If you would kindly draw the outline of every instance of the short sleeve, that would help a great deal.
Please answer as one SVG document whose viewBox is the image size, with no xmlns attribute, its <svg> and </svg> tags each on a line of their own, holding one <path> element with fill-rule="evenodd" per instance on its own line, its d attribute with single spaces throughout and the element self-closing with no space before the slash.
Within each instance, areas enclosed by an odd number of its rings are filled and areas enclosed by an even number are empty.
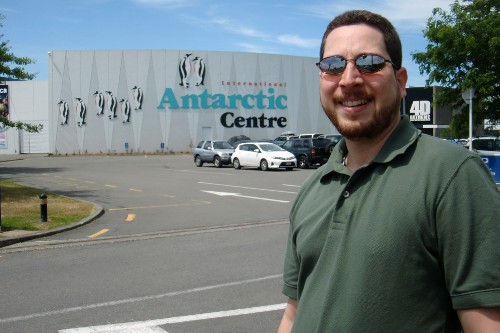
<svg viewBox="0 0 500 333">
<path fill-rule="evenodd" d="M 282 293 L 287 296 L 294 299 L 298 299 L 297 289 L 298 289 L 299 263 L 296 251 L 296 247 L 293 238 L 293 231 L 292 224 L 290 224 L 289 233 L 284 263 L 284 269 L 283 280 L 284 278 Z"/>
<path fill-rule="evenodd" d="M 436 230 L 438 239 L 441 262 L 445 278 L 445 282 L 451 296 L 454 309 L 464 309 L 500 306 L 500 192 L 492 180 L 491 174 L 482 161 L 478 156 L 471 156 L 460 165 L 449 182 L 445 191 L 439 200 L 436 219 Z"/>
</svg>

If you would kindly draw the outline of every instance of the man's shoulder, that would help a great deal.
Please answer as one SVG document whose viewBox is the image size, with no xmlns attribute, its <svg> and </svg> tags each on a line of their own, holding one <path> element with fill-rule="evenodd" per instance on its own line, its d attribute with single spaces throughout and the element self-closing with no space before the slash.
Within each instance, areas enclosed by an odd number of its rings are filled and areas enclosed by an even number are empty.
<svg viewBox="0 0 500 333">
<path fill-rule="evenodd" d="M 418 156 L 423 159 L 427 158 L 432 159 L 436 162 L 440 161 L 449 162 L 455 161 L 459 162 L 469 158 L 475 155 L 464 147 L 460 145 L 454 144 L 442 139 L 428 135 L 422 134 L 417 143 L 417 152 L 422 156 Z"/>
</svg>

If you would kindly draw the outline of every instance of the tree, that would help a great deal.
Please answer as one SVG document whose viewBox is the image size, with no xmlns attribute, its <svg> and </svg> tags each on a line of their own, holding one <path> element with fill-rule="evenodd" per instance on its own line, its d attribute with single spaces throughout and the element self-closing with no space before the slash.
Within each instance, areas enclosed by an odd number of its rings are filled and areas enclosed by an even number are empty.
<svg viewBox="0 0 500 333">
<path fill-rule="evenodd" d="M 31 80 L 35 78 L 36 74 L 31 74 L 25 71 L 23 67 L 24 66 L 34 63 L 34 60 L 26 57 L 18 57 L 13 54 L 7 40 L 3 40 L 4 35 L 0 33 L 0 81 L 15 80 Z M 0 114 L 0 125 L 7 128 L 11 127 L 24 130 L 32 133 L 41 131 L 43 127 L 42 125 L 37 125 L 27 124 L 20 121 L 13 122 L 1 113 Z M 0 13 L 0 28 L 4 27 L 2 22 L 6 17 Z"/>
<path fill-rule="evenodd" d="M 461 92 L 473 86 L 476 91 L 476 98 L 474 102 L 474 124 L 482 124 L 485 118 L 500 122 L 500 114 L 498 105 L 500 101 L 500 23 L 499 4 L 498 0 L 456 0 L 450 6 L 450 13 L 436 7 L 423 32 L 429 42 L 425 52 L 412 52 L 412 58 L 419 66 L 420 73 L 429 75 L 426 81 L 427 87 L 435 83 L 445 88 L 437 97 L 437 105 L 449 105 L 462 113 L 455 116 L 447 133 L 459 136 L 466 136 L 468 119 L 463 115 L 468 113 L 468 106 L 463 103 Z"/>
</svg>

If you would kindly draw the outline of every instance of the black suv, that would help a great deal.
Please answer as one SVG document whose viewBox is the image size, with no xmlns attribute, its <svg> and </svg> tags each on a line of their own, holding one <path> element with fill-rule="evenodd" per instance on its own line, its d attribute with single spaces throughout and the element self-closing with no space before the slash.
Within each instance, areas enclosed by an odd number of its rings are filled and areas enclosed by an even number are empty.
<svg viewBox="0 0 500 333">
<path fill-rule="evenodd" d="M 330 143 L 328 148 L 328 152 L 331 156 L 333 149 L 340 140 L 341 140 L 342 136 L 343 135 L 337 134 L 327 134 L 320 137 L 328 139 L 330 140 Z"/>
<path fill-rule="evenodd" d="M 317 164 L 321 165 L 327 162 L 329 156 L 329 152 L 328 148 L 331 143 L 330 139 L 320 138 L 293 138 L 284 142 L 281 147 L 288 151 L 292 153 L 296 156 L 297 160 L 298 167 L 305 169 L 312 165 Z"/>
</svg>

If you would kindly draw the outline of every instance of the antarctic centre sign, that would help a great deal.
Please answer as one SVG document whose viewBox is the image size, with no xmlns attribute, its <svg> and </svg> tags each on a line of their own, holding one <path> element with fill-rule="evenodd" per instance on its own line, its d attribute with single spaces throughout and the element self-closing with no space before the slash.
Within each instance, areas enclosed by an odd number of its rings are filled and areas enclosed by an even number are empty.
<svg viewBox="0 0 500 333">
<path fill-rule="evenodd" d="M 225 111 L 220 115 L 220 122 L 223 127 L 228 128 L 272 128 L 276 127 L 283 128 L 287 126 L 287 118 L 283 116 L 266 116 L 265 112 L 257 116 L 244 117 L 235 115 L 234 111 L 241 109 L 256 111 L 267 110 L 287 110 L 287 95 L 277 95 L 274 88 L 270 87 L 260 90 L 254 94 L 234 94 L 210 93 L 206 88 L 200 94 L 187 93 L 180 96 L 176 96 L 173 89 L 167 87 L 164 91 L 163 95 L 157 107 L 160 110 L 167 108 L 171 110 L 189 109 L 198 110 L 207 110 L 212 109 Z M 273 85 L 271 82 L 266 85 Z M 284 84 L 275 84 L 283 86 Z"/>
<path fill-rule="evenodd" d="M 220 81 L 221 87 L 238 89 L 238 93 L 230 93 L 212 92 L 205 88 L 205 77 L 207 73 L 207 66 L 204 59 L 198 56 L 194 57 L 188 53 L 183 56 L 178 63 L 179 85 L 182 89 L 176 89 L 182 93 L 177 96 L 173 88 L 166 87 L 157 107 L 158 110 L 199 110 L 203 111 L 216 110 L 221 110 L 220 123 L 224 128 L 285 128 L 287 124 L 287 118 L 283 116 L 270 116 L 265 114 L 274 111 L 287 110 L 287 96 L 276 92 L 279 87 L 286 88 L 286 82 L 269 82 L 260 80 L 246 81 L 235 80 L 231 81 Z M 235 113 L 242 110 L 255 111 L 256 116 L 244 117 Z M 199 93 L 189 92 L 194 87 Z M 247 93 L 241 94 L 239 89 L 244 89 Z"/>
</svg>

